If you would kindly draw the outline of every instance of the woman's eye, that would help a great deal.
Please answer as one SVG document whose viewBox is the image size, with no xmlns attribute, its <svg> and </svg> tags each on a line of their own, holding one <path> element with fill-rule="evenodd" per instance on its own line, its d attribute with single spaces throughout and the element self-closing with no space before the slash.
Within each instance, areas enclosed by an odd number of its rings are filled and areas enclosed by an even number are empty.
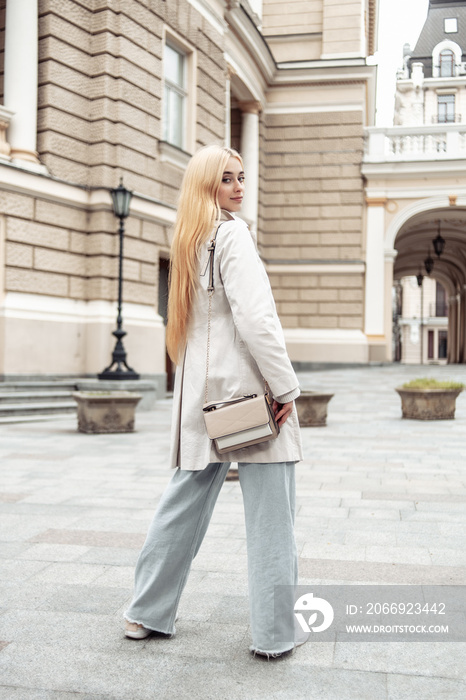
<svg viewBox="0 0 466 700">
<path fill-rule="evenodd" d="M 229 183 L 231 181 L 230 178 L 224 178 L 223 177 L 222 182 L 227 183 Z"/>
<path fill-rule="evenodd" d="M 245 180 L 245 178 L 246 177 L 242 176 L 238 178 L 239 182 L 243 183 Z"/>
</svg>

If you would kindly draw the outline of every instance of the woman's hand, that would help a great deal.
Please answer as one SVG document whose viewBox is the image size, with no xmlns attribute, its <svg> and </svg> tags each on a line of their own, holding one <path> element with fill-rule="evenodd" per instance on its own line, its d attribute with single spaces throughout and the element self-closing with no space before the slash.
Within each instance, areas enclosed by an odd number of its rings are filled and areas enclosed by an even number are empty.
<svg viewBox="0 0 466 700">
<path fill-rule="evenodd" d="M 292 412 L 293 408 L 293 401 L 284 404 L 280 404 L 275 399 L 273 402 L 272 408 L 277 422 L 280 427 L 284 424 Z"/>
</svg>

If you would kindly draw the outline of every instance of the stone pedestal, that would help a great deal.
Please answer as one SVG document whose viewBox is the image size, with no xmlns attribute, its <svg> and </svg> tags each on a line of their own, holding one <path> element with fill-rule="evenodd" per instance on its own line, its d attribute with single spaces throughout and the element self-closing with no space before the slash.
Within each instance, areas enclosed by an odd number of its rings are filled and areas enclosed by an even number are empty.
<svg viewBox="0 0 466 700">
<path fill-rule="evenodd" d="M 165 398 L 165 386 L 166 378 L 161 376 L 160 381 L 139 379 L 140 380 L 123 380 L 119 381 L 115 380 L 79 379 L 76 383 L 76 388 L 78 392 L 82 392 L 90 394 L 122 392 L 124 393 L 133 392 L 141 396 L 141 400 L 137 408 L 138 411 L 147 411 L 152 410 L 155 406 L 157 398 Z"/>
<path fill-rule="evenodd" d="M 76 392 L 71 394 L 77 403 L 78 413 L 78 431 L 86 433 L 111 433 L 132 432 L 134 428 L 136 407 L 142 395 L 126 391 L 113 391 L 111 392 Z"/>
<path fill-rule="evenodd" d="M 327 416 L 327 409 L 329 401 L 333 398 L 334 394 L 309 391 L 303 391 L 296 400 L 296 407 L 298 415 L 299 423 L 301 427 L 319 427 L 326 426 Z"/>
</svg>

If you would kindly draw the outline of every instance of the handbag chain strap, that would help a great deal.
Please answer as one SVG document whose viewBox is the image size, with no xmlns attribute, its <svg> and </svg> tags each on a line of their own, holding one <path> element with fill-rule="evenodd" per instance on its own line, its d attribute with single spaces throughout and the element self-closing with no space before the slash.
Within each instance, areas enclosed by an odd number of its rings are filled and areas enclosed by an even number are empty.
<svg viewBox="0 0 466 700">
<path fill-rule="evenodd" d="M 209 371 L 210 349 L 211 328 L 212 308 L 212 299 L 214 291 L 214 257 L 217 233 L 221 225 L 221 223 L 217 228 L 208 248 L 209 256 L 209 283 L 207 288 L 208 298 L 207 336 L 206 355 L 206 374 L 204 396 L 204 404 L 208 404 L 208 383 Z M 269 402 L 271 397 L 270 390 L 267 381 L 263 379 L 265 387 L 265 393 Z"/>
<path fill-rule="evenodd" d="M 209 371 L 210 349 L 211 326 L 212 308 L 212 299 L 214 291 L 214 256 L 217 234 L 221 224 L 217 228 L 208 248 L 208 251 L 210 256 L 209 261 L 209 283 L 207 288 L 208 298 L 207 338 L 206 355 L 206 374 L 204 396 L 204 403 L 208 404 L 208 379 Z"/>
</svg>

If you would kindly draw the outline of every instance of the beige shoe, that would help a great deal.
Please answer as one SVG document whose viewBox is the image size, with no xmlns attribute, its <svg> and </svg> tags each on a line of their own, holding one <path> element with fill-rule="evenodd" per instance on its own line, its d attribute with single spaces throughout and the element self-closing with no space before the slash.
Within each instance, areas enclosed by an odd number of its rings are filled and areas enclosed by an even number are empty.
<svg viewBox="0 0 466 700">
<path fill-rule="evenodd" d="M 142 624 L 132 623 L 126 620 L 125 625 L 125 635 L 126 637 L 139 640 L 148 637 L 152 632 L 152 630 L 145 628 Z"/>
<path fill-rule="evenodd" d="M 308 641 L 310 635 L 309 633 L 306 637 L 301 639 L 295 643 L 294 647 L 290 649 L 283 652 L 273 653 L 269 653 L 261 651 L 250 649 L 251 653 L 255 656 L 258 655 L 258 656 L 267 658 L 267 660 L 276 659 L 292 655 L 297 647 L 303 645 Z"/>
</svg>

